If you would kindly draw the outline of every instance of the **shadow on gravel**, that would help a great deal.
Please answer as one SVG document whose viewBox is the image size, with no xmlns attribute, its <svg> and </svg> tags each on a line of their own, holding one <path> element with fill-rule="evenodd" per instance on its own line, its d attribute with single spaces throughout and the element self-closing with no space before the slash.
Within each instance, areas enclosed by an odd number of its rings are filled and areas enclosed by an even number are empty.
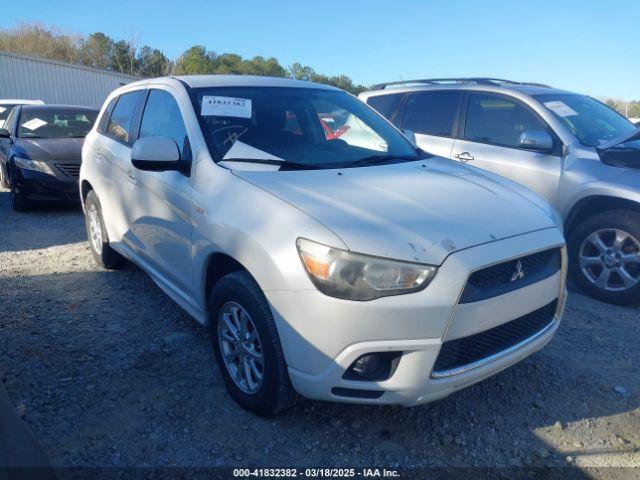
<svg viewBox="0 0 640 480">
<path fill-rule="evenodd" d="M 27 212 L 15 213 L 11 207 L 10 196 L 8 190 L 0 189 L 0 245 L 0 252 L 15 252 L 38 249 L 78 242 L 86 240 L 86 235 L 84 229 L 84 219 L 80 205 L 69 204 L 65 205 L 52 203 L 41 205 Z"/>
</svg>

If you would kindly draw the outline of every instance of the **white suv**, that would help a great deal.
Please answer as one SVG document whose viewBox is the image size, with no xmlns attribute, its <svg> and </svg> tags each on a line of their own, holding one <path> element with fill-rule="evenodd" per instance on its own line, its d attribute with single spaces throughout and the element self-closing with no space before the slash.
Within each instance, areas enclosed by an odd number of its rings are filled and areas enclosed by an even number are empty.
<svg viewBox="0 0 640 480">
<path fill-rule="evenodd" d="M 202 324 L 209 324 L 217 361 L 229 393 L 242 406 L 261 415 L 272 415 L 290 406 L 299 394 L 310 398 L 348 402 L 413 405 L 438 399 L 514 364 L 545 345 L 557 330 L 565 301 L 565 254 L 560 219 L 541 197 L 503 178 L 420 151 L 376 111 L 340 89 L 305 82 L 250 76 L 195 76 L 147 80 L 127 85 L 111 93 L 84 145 L 80 185 L 91 249 L 99 265 L 115 269 L 125 258 L 138 264 L 172 298 Z"/>
</svg>

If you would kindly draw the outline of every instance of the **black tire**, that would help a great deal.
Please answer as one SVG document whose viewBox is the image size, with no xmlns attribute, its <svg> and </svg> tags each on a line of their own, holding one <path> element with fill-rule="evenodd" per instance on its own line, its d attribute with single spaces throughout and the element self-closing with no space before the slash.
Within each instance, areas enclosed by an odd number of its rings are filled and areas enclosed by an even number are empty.
<svg viewBox="0 0 640 480">
<path fill-rule="evenodd" d="M 640 213 L 632 211 L 617 210 L 598 213 L 581 222 L 569 235 L 568 240 L 570 271 L 573 279 L 580 289 L 589 295 L 604 302 L 621 305 L 636 303 L 640 301 L 640 283 L 623 290 L 609 290 L 597 286 L 583 271 L 580 265 L 579 257 L 581 248 L 585 239 L 594 232 L 605 230 L 621 230 L 632 236 L 635 240 L 640 241 Z M 631 270 L 633 276 L 640 273 L 640 264 L 633 263 L 625 271 Z M 625 243 L 627 250 L 632 250 L 630 240 Z M 595 268 L 592 272 L 595 276 L 599 270 Z M 620 277 L 614 277 L 615 282 Z"/>
<path fill-rule="evenodd" d="M 12 207 L 15 212 L 24 212 L 28 211 L 31 207 L 30 202 L 25 198 L 23 194 L 16 192 L 15 186 L 11 181 L 10 190 L 10 195 Z"/>
<path fill-rule="evenodd" d="M 293 406 L 298 397 L 291 384 L 274 319 L 267 301 L 260 288 L 248 272 L 241 271 L 228 274 L 217 282 L 209 297 L 209 314 L 211 338 L 217 362 L 227 390 L 231 396 L 241 407 L 260 416 L 267 417 L 277 415 Z M 264 366 L 262 383 L 256 392 L 252 394 L 246 393 L 237 386 L 222 357 L 218 335 L 218 318 L 221 308 L 229 302 L 235 302 L 247 311 L 258 333 L 262 347 Z"/>
<path fill-rule="evenodd" d="M 85 224 L 91 252 L 96 263 L 103 268 L 113 270 L 121 268 L 125 264 L 126 259 L 113 249 L 109 244 L 108 235 L 105 227 L 100 205 L 98 198 L 93 190 L 87 194 L 85 201 Z M 101 247 L 99 252 L 92 241 L 92 233 L 90 223 L 90 217 L 89 212 L 94 208 L 96 209 L 101 235 Z"/>
</svg>

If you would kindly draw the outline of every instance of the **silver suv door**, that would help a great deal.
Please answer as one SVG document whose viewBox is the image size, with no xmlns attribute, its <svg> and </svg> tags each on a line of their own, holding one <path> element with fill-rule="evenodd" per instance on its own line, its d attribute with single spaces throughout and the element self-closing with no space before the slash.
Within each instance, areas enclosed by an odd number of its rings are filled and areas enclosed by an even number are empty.
<svg viewBox="0 0 640 480">
<path fill-rule="evenodd" d="M 415 133 L 418 146 L 429 153 L 449 158 L 454 142 L 455 129 L 463 95 L 463 91 L 421 91 L 407 94 L 398 122 L 400 127 L 405 130 L 409 130 Z"/>
<path fill-rule="evenodd" d="M 469 92 L 465 117 L 461 123 L 461 129 L 451 151 L 451 158 L 493 172 L 522 184 L 537 192 L 554 204 L 560 178 L 562 165 L 562 145 L 550 128 L 531 108 L 520 101 L 508 96 L 486 92 Z M 545 151 L 522 147 L 520 143 L 521 136 L 525 131 L 546 132 L 552 137 L 553 147 Z"/>
<path fill-rule="evenodd" d="M 138 138 L 161 136 L 172 139 L 177 144 L 186 167 L 184 172 L 172 171 L 159 172 L 134 169 L 133 175 L 136 180 L 136 202 L 129 211 L 131 228 L 139 246 L 137 253 L 146 264 L 161 274 L 163 278 L 184 292 L 190 294 L 193 288 L 191 271 L 191 238 L 192 228 L 189 211 L 191 186 L 189 172 L 192 154 L 188 135 L 183 116 L 177 102 L 171 92 L 166 89 L 150 89 L 143 109 Z"/>
</svg>

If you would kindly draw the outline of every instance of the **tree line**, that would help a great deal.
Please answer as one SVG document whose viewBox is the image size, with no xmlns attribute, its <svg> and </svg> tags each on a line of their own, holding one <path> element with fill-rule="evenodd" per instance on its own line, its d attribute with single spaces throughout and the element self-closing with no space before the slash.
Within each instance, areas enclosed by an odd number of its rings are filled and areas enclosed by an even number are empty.
<svg viewBox="0 0 640 480">
<path fill-rule="evenodd" d="M 640 118 L 640 101 L 632 101 L 628 102 L 620 100 L 606 99 L 605 102 L 606 104 L 620 113 L 630 118 Z"/>
<path fill-rule="evenodd" d="M 48 27 L 37 24 L 21 24 L 14 28 L 0 30 L 0 50 L 81 65 L 126 74 L 144 77 L 154 77 L 167 75 L 210 74 L 234 74 L 271 76 L 312 81 L 335 86 L 356 94 L 364 90 L 366 86 L 355 84 L 347 75 L 338 75 L 330 76 L 318 73 L 312 68 L 296 62 L 287 67 L 282 66 L 276 58 L 257 56 L 249 59 L 233 53 L 218 54 L 214 51 L 200 45 L 192 46 L 174 60 L 170 59 L 160 50 L 151 46 L 141 44 L 138 36 L 133 34 L 126 39 L 114 39 L 101 32 L 84 35 L 69 33 L 54 27 Z"/>
</svg>

